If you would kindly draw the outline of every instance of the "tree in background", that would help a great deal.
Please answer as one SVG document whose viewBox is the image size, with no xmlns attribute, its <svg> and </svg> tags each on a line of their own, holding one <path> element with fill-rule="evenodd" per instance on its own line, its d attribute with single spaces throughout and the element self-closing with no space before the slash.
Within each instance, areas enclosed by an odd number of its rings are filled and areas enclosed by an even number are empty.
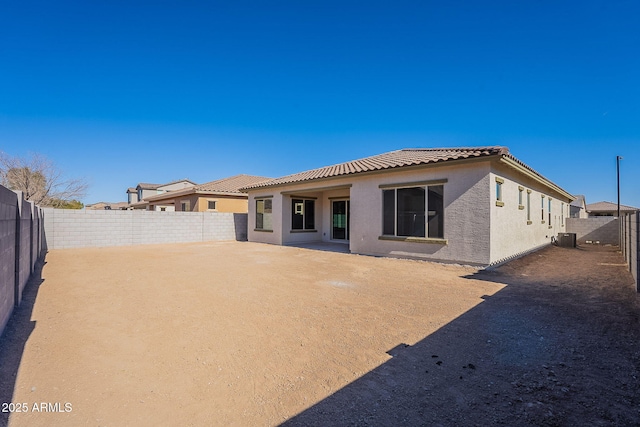
<svg viewBox="0 0 640 427">
<path fill-rule="evenodd" d="M 88 184 L 85 179 L 67 179 L 59 168 L 50 160 L 39 154 L 31 154 L 27 157 L 12 156 L 0 151 L 0 184 L 12 190 L 22 191 L 25 199 L 43 207 L 49 207 L 79 209 L 83 206 L 78 200 L 84 197 L 88 188 Z"/>
</svg>

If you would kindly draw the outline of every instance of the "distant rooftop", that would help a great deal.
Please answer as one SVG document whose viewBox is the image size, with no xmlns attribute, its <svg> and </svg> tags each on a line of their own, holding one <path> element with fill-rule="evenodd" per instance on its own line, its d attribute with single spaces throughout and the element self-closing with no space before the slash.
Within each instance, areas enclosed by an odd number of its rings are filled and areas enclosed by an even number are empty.
<svg viewBox="0 0 640 427">
<path fill-rule="evenodd" d="M 608 212 L 617 211 L 617 203 L 610 202 L 606 201 L 596 202 L 597 203 L 588 204 L 586 207 L 587 212 Z M 620 210 L 626 212 L 631 211 L 635 211 L 640 210 L 640 208 L 632 207 L 620 204 Z"/>
</svg>

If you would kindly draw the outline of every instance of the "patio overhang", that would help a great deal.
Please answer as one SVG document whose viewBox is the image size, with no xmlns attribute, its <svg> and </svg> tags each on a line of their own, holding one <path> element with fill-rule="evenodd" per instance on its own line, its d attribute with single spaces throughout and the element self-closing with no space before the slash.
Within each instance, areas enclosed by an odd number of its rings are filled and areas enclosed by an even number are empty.
<svg viewBox="0 0 640 427">
<path fill-rule="evenodd" d="M 317 187 L 309 188 L 294 190 L 282 191 L 281 194 L 284 195 L 291 195 L 302 194 L 315 193 L 329 191 L 348 189 L 352 188 L 352 184 L 348 184 L 344 185 L 329 186 L 321 187 Z"/>
</svg>

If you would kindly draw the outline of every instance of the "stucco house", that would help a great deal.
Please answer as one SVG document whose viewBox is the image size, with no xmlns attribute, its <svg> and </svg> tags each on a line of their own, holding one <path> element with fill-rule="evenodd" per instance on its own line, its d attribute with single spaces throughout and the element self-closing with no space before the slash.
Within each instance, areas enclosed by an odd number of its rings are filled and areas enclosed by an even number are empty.
<svg viewBox="0 0 640 427">
<path fill-rule="evenodd" d="M 495 264 L 549 244 L 557 234 L 566 231 L 566 221 L 573 196 L 510 154 L 506 147 L 404 149 L 299 173 L 243 187 L 249 198 L 248 241 L 284 245 L 292 245 L 316 242 L 338 242 L 346 244 L 351 253 L 379 256 L 389 256 L 480 265 Z"/>
<path fill-rule="evenodd" d="M 618 207 L 617 203 L 603 201 L 589 204 L 585 207 L 589 217 L 610 216 L 618 217 Z M 624 205 L 620 205 L 620 211 L 621 215 L 629 213 L 633 213 L 640 209 L 633 207 Z"/>
<path fill-rule="evenodd" d="M 167 210 L 201 212 L 221 212 L 246 213 L 248 209 L 247 194 L 240 192 L 239 188 L 265 181 L 271 178 L 242 174 L 209 182 L 201 185 L 194 185 L 181 189 L 151 196 L 144 199 L 148 204 L 147 209 L 159 211 Z"/>
<path fill-rule="evenodd" d="M 182 179 L 163 184 L 140 183 L 134 188 L 131 187 L 127 189 L 127 193 L 129 208 L 134 209 L 147 209 L 148 207 L 146 200 L 149 196 L 157 195 L 190 187 L 197 184 L 187 179 Z M 173 210 L 173 207 L 168 205 L 164 207 L 167 210 Z"/>
</svg>

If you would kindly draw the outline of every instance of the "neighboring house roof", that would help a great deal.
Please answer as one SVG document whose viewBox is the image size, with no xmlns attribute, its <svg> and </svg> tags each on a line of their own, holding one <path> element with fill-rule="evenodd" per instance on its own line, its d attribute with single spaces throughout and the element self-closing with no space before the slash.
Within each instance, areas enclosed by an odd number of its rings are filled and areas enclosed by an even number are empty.
<svg viewBox="0 0 640 427">
<path fill-rule="evenodd" d="M 603 202 L 598 202 L 586 205 L 587 212 L 614 212 L 618 210 L 617 203 L 611 203 L 613 202 L 601 201 Z M 640 210 L 640 208 L 637 208 L 624 205 L 620 205 L 620 211 L 635 211 Z"/>
<path fill-rule="evenodd" d="M 159 184 L 143 183 L 139 183 L 136 188 L 136 189 L 149 190 L 158 190 L 156 189 L 166 184 Z"/>
<path fill-rule="evenodd" d="M 518 169 L 557 191 L 573 201 L 574 197 L 510 154 L 508 147 L 495 146 L 485 147 L 433 148 L 410 148 L 393 151 L 361 159 L 315 169 L 245 186 L 241 190 L 246 191 L 253 189 L 265 188 L 358 174 L 375 172 L 415 166 L 482 158 L 497 157 L 504 159 L 507 164 Z"/>
<path fill-rule="evenodd" d="M 196 183 L 187 179 L 182 179 L 178 180 L 175 180 L 171 182 L 162 184 L 144 183 L 139 183 L 136 189 L 149 190 L 156 190 L 162 187 L 169 186 L 177 183 L 184 182 L 188 183 L 192 185 L 196 185 Z M 130 187 L 130 189 L 128 191 L 132 189 Z"/>
<path fill-rule="evenodd" d="M 225 195 L 246 196 L 246 194 L 241 192 L 240 188 L 273 179 L 272 178 L 242 174 L 209 182 L 204 184 L 191 186 L 183 189 L 172 191 L 157 195 L 155 195 L 145 198 L 146 201 L 155 201 L 168 199 L 191 194 L 214 195 Z"/>
<path fill-rule="evenodd" d="M 137 192 L 136 188 L 131 187 L 127 189 L 127 193 L 135 193 Z"/>
<path fill-rule="evenodd" d="M 581 208 L 585 206 L 586 202 L 585 196 L 583 195 L 575 195 L 575 199 L 576 198 L 570 205 L 574 207 L 578 207 Z"/>
</svg>

